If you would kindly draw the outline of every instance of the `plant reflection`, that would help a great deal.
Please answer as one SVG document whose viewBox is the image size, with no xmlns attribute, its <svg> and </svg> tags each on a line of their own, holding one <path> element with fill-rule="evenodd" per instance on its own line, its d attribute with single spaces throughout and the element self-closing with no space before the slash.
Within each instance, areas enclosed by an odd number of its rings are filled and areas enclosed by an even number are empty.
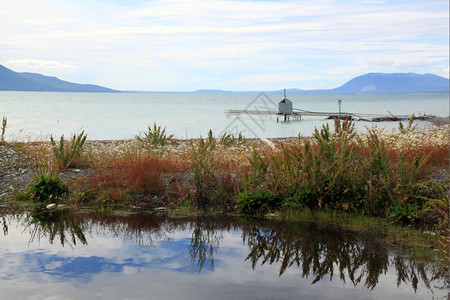
<svg viewBox="0 0 450 300">
<path fill-rule="evenodd" d="M 123 238 L 124 242 L 132 243 L 139 246 L 149 246 L 154 247 L 154 241 L 169 240 L 169 234 L 179 230 L 184 230 L 188 224 L 187 222 L 180 219 L 176 219 L 170 220 L 163 216 L 144 214 L 137 214 L 130 216 L 112 215 L 92 214 L 87 218 L 91 221 L 90 230 L 95 230 L 102 231 L 106 230 L 114 235 L 114 236 Z"/>
<path fill-rule="evenodd" d="M 192 263 L 197 265 L 200 273 L 203 268 L 205 262 L 209 262 L 211 269 L 214 269 L 214 256 L 217 252 L 221 243 L 223 238 L 222 231 L 217 228 L 216 222 L 212 222 L 204 218 L 197 218 L 192 229 L 192 237 L 189 249 L 190 258 Z"/>
<path fill-rule="evenodd" d="M 49 242 L 52 244 L 56 238 L 58 238 L 62 246 L 67 244 L 73 248 L 77 243 L 77 240 L 83 244 L 88 244 L 84 233 L 87 229 L 86 224 L 82 218 L 69 212 L 69 210 L 62 210 L 50 211 L 42 209 L 37 209 L 25 216 L 26 227 L 30 233 L 30 237 L 29 244 L 36 240 L 39 241 L 43 238 L 48 238 Z"/>
<path fill-rule="evenodd" d="M 2 215 L 2 224 L 3 232 L 5 236 L 8 234 L 8 227 L 7 222 L 4 215 L 3 217 Z"/>
<path fill-rule="evenodd" d="M 377 285 L 380 275 L 386 274 L 390 265 L 394 265 L 397 276 L 397 287 L 402 282 L 406 283 L 410 282 L 416 292 L 420 278 L 426 287 L 430 289 L 430 282 L 439 278 L 434 274 L 430 279 L 428 274 L 436 273 L 432 266 L 418 263 L 398 253 L 390 253 L 395 249 L 391 249 L 385 244 L 374 236 L 359 237 L 355 234 L 327 226 L 320 226 L 316 223 L 290 223 L 271 227 L 250 226 L 243 230 L 243 241 L 248 245 L 250 252 L 246 259 L 251 261 L 253 269 L 258 263 L 262 265 L 267 264 L 280 263 L 279 275 L 281 276 L 286 270 L 294 265 L 301 269 L 302 277 L 315 276 L 313 284 L 321 280 L 328 275 L 331 281 L 335 272 L 339 274 L 340 280 L 344 282 L 348 279 L 355 287 L 364 279 L 364 286 L 371 290 Z"/>
<path fill-rule="evenodd" d="M 155 243 L 163 240 L 170 241 L 172 234 L 182 231 L 192 234 L 188 248 L 190 263 L 196 267 L 200 273 L 205 268 L 215 270 L 215 256 L 219 255 L 219 248 L 226 243 L 223 233 L 233 231 L 240 232 L 244 245 L 248 246 L 249 252 L 245 260 L 250 262 L 253 269 L 266 264 L 279 266 L 279 277 L 289 269 L 299 270 L 302 278 L 313 277 L 312 285 L 324 279 L 332 280 L 335 275 L 343 282 L 349 281 L 355 286 L 362 282 L 367 289 L 374 289 L 381 275 L 385 275 L 389 269 L 395 270 L 397 285 L 408 284 L 416 291 L 420 282 L 429 289 L 432 289 L 432 282 L 439 282 L 444 277 L 435 263 L 419 263 L 402 254 L 399 249 L 392 247 L 373 235 L 359 234 L 336 227 L 315 223 L 304 223 L 265 221 L 244 218 L 240 219 L 234 218 L 221 219 L 215 218 L 179 218 L 171 219 L 161 216 L 147 214 L 127 216 L 109 216 L 98 214 L 87 215 L 75 214 L 67 210 L 48 211 L 38 210 L 19 217 L 30 234 L 30 243 L 46 238 L 52 243 L 58 239 L 62 246 L 69 244 L 72 248 L 78 243 L 87 244 L 85 233 L 90 233 L 93 239 L 92 231 L 109 232 L 114 236 L 123 238 L 124 242 L 142 246 L 154 246 Z M 8 223 L 18 217 L 10 215 L 1 217 L 4 235 L 8 235 Z"/>
</svg>

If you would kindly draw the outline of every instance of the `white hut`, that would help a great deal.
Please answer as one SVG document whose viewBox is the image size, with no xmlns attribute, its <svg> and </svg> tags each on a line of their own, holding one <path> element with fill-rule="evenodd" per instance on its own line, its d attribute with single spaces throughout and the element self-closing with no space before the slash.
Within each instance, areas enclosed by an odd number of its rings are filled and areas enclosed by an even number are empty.
<svg viewBox="0 0 450 300">
<path fill-rule="evenodd" d="M 279 114 L 285 114 L 283 115 L 290 114 L 293 112 L 293 108 L 292 101 L 286 98 L 286 91 L 284 88 L 284 97 L 278 104 L 278 110 Z"/>
</svg>

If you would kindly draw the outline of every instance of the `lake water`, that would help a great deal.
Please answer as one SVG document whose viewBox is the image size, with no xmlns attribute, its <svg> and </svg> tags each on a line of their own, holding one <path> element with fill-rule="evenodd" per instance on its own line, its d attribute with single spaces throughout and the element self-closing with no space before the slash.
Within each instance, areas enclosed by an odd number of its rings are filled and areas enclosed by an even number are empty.
<svg viewBox="0 0 450 300">
<path fill-rule="evenodd" d="M 148 125 L 158 124 L 167 127 L 166 131 L 178 138 L 195 138 L 201 136 L 205 137 L 210 128 L 216 137 L 225 131 L 233 133 L 241 132 L 245 137 L 289 137 L 301 135 L 308 136 L 318 127 L 327 122 L 323 117 L 310 117 L 300 121 L 276 122 L 276 117 L 246 116 L 239 118 L 226 116 L 225 111 L 232 109 L 277 110 L 277 103 L 283 98 L 283 94 L 247 94 L 243 93 L 223 94 L 171 93 L 58 93 L 36 92 L 0 92 L 0 114 L 9 118 L 5 137 L 10 140 L 25 140 L 48 139 L 50 135 L 58 137 L 62 134 L 68 135 L 85 130 L 90 140 L 105 139 L 130 139 L 147 130 Z M 363 113 L 411 115 L 428 114 L 442 116 L 449 116 L 449 94 L 396 94 L 366 95 L 362 94 L 342 95 L 311 95 L 293 94 L 288 96 L 295 108 L 313 111 L 339 112 L 338 99 L 342 100 L 341 111 L 346 112 Z M 383 126 L 394 128 L 398 127 L 398 122 L 371 123 L 357 121 L 357 129 L 364 130 L 366 126 Z M 427 122 L 419 122 L 419 126 L 425 126 Z"/>
<path fill-rule="evenodd" d="M 433 263 L 416 262 L 400 249 L 387 244 L 373 234 L 364 234 L 343 230 L 339 227 L 307 222 L 285 222 L 245 218 L 184 218 L 170 219 L 163 216 L 149 215 L 114 216 L 35 211 L 25 214 L 0 214 L 0 223 L 3 229 L 0 239 L 0 299 L 294 299 L 444 299 L 448 293 L 441 275 Z"/>
</svg>

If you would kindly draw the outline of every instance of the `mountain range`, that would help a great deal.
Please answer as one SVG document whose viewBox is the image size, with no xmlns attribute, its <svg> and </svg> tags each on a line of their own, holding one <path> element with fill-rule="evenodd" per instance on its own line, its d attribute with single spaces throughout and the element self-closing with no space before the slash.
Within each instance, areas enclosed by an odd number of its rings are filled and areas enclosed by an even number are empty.
<svg viewBox="0 0 450 300">
<path fill-rule="evenodd" d="M 38 91 L 61 92 L 118 92 L 118 91 L 100 86 L 88 84 L 80 84 L 64 81 L 54 77 L 45 76 L 37 73 L 21 73 L 15 72 L 1 65 L 0 66 L 0 91 Z"/>
<path fill-rule="evenodd" d="M 287 89 L 288 93 L 322 94 L 335 93 L 449 93 L 450 85 L 450 80 L 443 77 L 431 74 L 401 73 L 369 73 L 354 78 L 339 87 L 332 89 L 319 89 L 313 90 L 291 89 Z M 96 85 L 73 83 L 61 80 L 55 77 L 51 77 L 36 73 L 19 73 L 0 65 L 0 91 L 41 91 L 64 92 L 120 92 L 120 91 Z M 198 90 L 193 93 L 234 93 L 233 91 L 215 90 Z M 279 93 L 279 91 L 268 91 L 268 93 Z M 260 92 L 258 91 L 248 91 L 247 93 Z"/>
</svg>

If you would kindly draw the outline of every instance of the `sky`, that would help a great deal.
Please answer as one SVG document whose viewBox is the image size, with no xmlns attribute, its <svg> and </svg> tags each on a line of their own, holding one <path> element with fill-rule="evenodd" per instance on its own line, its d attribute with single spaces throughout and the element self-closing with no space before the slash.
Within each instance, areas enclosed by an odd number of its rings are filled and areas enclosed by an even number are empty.
<svg viewBox="0 0 450 300">
<path fill-rule="evenodd" d="M 161 1 L 127 0 L 0 0 L 0 64 L 18 72 L 35 72 L 73 82 L 95 84 L 121 90 L 162 91 L 192 91 L 200 89 L 246 90 L 263 91 L 287 88 L 314 89 L 325 89 L 338 87 L 354 77 L 371 72 L 395 73 L 400 72 L 430 73 L 449 78 L 449 0 L 442 0 L 314 0 L 259 1 L 237 0 L 202 0 L 196 1 L 174 0 Z"/>
</svg>

